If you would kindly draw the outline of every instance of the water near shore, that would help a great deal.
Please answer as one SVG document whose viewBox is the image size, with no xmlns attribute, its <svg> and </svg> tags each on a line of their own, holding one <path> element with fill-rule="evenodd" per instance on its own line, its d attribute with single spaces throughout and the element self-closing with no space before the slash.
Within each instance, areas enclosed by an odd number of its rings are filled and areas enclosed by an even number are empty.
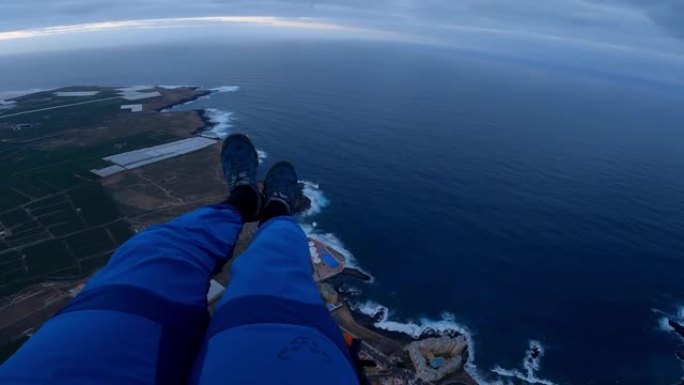
<svg viewBox="0 0 684 385">
<path fill-rule="evenodd" d="M 308 229 L 347 253 L 348 258 L 375 278 L 371 284 L 356 283 L 358 305 L 378 304 L 388 310 L 378 325 L 415 333 L 422 327 L 448 322 L 467 331 L 474 345 L 474 364 L 482 379 L 492 382 L 578 384 L 672 384 L 682 376 L 682 368 L 674 353 L 680 341 L 660 323 L 664 316 L 676 316 L 684 301 L 684 258 L 684 172 L 683 89 L 600 72 L 428 48 L 327 42 L 127 49 L 5 58 L 0 63 L 3 90 L 56 87 L 65 84 L 188 84 L 206 87 L 239 86 L 237 90 L 212 94 L 185 107 L 218 110 L 215 119 L 225 132 L 247 132 L 267 155 L 263 167 L 281 159 L 293 160 L 314 193 L 324 198 L 303 222 Z M 543 353 L 531 358 L 535 346 Z"/>
</svg>

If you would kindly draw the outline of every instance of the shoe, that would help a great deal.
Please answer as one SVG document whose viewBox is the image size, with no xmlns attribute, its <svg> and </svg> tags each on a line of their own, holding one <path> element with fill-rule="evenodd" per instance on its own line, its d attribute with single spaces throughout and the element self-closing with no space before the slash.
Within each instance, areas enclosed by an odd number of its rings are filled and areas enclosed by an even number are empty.
<svg viewBox="0 0 684 385">
<path fill-rule="evenodd" d="M 290 215 L 294 213 L 295 206 L 301 192 L 299 187 L 297 174 L 293 165 L 289 162 L 281 161 L 272 166 L 268 172 L 264 182 L 264 193 L 266 201 L 266 206 L 271 202 L 276 201 L 285 205 Z"/>
<path fill-rule="evenodd" d="M 256 182 L 256 177 L 259 161 L 256 149 L 248 137 L 242 134 L 232 134 L 224 140 L 221 152 L 221 162 L 225 178 L 232 196 L 228 199 L 233 202 L 241 213 L 246 221 L 251 221 L 258 217 L 261 209 L 262 197 Z M 254 196 L 251 195 L 250 191 L 254 191 Z"/>
<path fill-rule="evenodd" d="M 242 185 L 250 185 L 256 187 L 256 178 L 257 168 L 259 163 L 256 149 L 248 137 L 242 134 L 232 134 L 224 140 L 221 152 L 221 161 L 225 178 L 230 190 Z"/>
</svg>

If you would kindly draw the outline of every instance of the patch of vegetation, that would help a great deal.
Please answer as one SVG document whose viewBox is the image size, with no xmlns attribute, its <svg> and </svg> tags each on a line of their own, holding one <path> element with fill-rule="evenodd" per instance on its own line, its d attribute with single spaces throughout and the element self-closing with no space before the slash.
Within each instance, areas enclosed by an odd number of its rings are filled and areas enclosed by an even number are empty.
<svg viewBox="0 0 684 385">
<path fill-rule="evenodd" d="M 167 132 L 169 116 L 145 114 L 133 115 L 122 113 L 119 106 L 127 102 L 117 96 L 115 89 L 98 87 L 70 87 L 16 98 L 17 106 L 0 114 L 0 178 L 3 182 L 0 190 L 0 295 L 7 295 L 28 285 L 49 278 L 83 276 L 104 265 L 114 249 L 130 237 L 133 232 L 115 203 L 90 170 L 108 166 L 101 158 L 117 153 L 148 147 L 180 138 L 180 132 Z M 100 91 L 98 95 L 81 97 L 58 97 L 53 94 L 57 91 L 83 91 L 95 89 Z M 36 110 L 84 102 L 102 100 L 94 103 L 30 112 Z M 111 127 L 110 131 L 102 130 L 104 126 Z"/>
</svg>

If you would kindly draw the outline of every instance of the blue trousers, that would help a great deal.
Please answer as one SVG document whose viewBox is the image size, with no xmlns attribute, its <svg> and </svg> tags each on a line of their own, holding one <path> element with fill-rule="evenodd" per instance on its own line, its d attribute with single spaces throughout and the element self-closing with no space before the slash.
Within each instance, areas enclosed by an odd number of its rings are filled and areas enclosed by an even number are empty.
<svg viewBox="0 0 684 385">
<path fill-rule="evenodd" d="M 230 282 L 211 319 L 208 314 L 206 297 L 211 277 L 230 257 L 242 225 L 242 218 L 230 205 L 221 204 L 201 208 L 161 225 L 152 227 L 136 235 L 118 249 L 106 267 L 94 276 L 72 303 L 46 323 L 18 352 L 0 367 L 0 384 L 202 384 L 354 384 L 358 382 L 340 331 L 326 309 L 313 280 L 307 238 L 291 217 L 277 217 L 262 225 L 247 251 L 233 262 Z"/>
</svg>

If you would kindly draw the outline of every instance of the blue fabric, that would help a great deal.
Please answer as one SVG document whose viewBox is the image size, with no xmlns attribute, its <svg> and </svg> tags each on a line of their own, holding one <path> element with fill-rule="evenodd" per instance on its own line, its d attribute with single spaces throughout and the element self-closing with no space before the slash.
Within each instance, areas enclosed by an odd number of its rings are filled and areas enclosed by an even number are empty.
<svg viewBox="0 0 684 385">
<path fill-rule="evenodd" d="M 230 372 L 230 378 L 239 378 L 242 384 L 357 384 L 356 373 L 351 371 L 354 364 L 338 327 L 323 304 L 311 304 L 271 296 L 245 296 L 227 302 L 215 313 L 206 337 L 208 341 L 206 348 L 209 354 L 200 361 L 201 371 L 192 382 L 204 385 L 225 383 L 226 375 Z M 230 359 L 237 355 L 242 359 Z"/>
<path fill-rule="evenodd" d="M 223 296 L 218 307 L 231 300 L 242 296 L 267 295 L 295 300 L 307 303 L 323 304 L 321 296 L 312 277 L 313 272 L 307 238 L 301 228 L 292 217 L 276 217 L 263 224 L 255 236 L 249 248 L 232 263 L 230 287 Z"/>
<path fill-rule="evenodd" d="M 226 262 L 231 255 L 242 226 L 242 220 L 239 213 L 227 204 L 219 204 L 198 209 L 183 215 L 165 224 L 148 228 L 128 241 L 118 249 L 109 262 L 106 268 L 102 270 L 89 281 L 84 291 L 104 285 L 122 284 L 140 287 L 156 293 L 172 301 L 199 306 L 206 306 L 206 295 L 209 285 L 209 277 Z"/>
<path fill-rule="evenodd" d="M 354 372 L 346 359 L 334 345 L 330 343 L 329 339 L 314 328 L 288 324 L 256 324 L 228 329 L 212 337 L 206 344 L 206 355 L 203 360 L 201 371 L 191 380 L 190 384 L 213 385 L 299 385 L 306 384 L 343 385 L 359 384 Z"/>
<path fill-rule="evenodd" d="M 146 318 L 161 326 L 155 371 L 157 384 L 185 384 L 184 380 L 190 371 L 209 320 L 209 316 L 206 306 L 195 306 L 172 302 L 152 292 L 131 286 L 123 285 L 108 285 L 92 288 L 80 295 L 59 314 L 89 310 L 106 310 L 120 312 Z"/>
<path fill-rule="evenodd" d="M 108 384 L 185 384 L 197 351 L 201 344 L 206 318 L 206 296 L 211 275 L 230 257 L 242 225 L 240 215 L 229 205 L 221 204 L 201 208 L 181 216 L 165 224 L 151 227 L 132 238 L 117 250 L 107 265 L 90 280 L 82 292 L 69 307 L 49 321 L 12 357 L 0 369 L 0 384 L 50 383 L 55 384 L 89 383 Z M 184 327 L 196 329 L 183 331 Z"/>
<path fill-rule="evenodd" d="M 278 297 L 266 296 L 248 296 L 238 298 L 227 302 L 215 313 L 210 327 L 205 336 L 209 339 L 225 330 L 241 326 L 255 324 L 284 324 L 305 326 L 318 330 L 334 343 L 343 355 L 349 358 L 349 362 L 353 365 L 349 352 L 338 326 L 331 317 L 327 308 L 319 304 L 310 304 Z"/>
<path fill-rule="evenodd" d="M 358 382 L 340 331 L 330 316 L 312 277 L 313 273 L 307 237 L 292 217 L 276 217 L 262 225 L 248 249 L 231 264 L 231 281 L 216 310 L 191 379 L 190 384 L 215 385 L 231 383 L 254 384 L 357 384 Z"/>
<path fill-rule="evenodd" d="M 64 310 L 51 319 L 12 357 L 0 367 L 0 384 L 187 384 L 190 367 L 195 364 L 192 382 L 201 384 L 296 383 L 357 384 L 347 353 L 339 346 L 341 336 L 325 310 L 313 279 L 306 236 L 292 218 L 275 218 L 262 226 L 249 249 L 233 263 L 230 284 L 209 327 L 211 334 L 203 338 L 206 331 L 206 297 L 210 278 L 230 257 L 242 225 L 240 215 L 228 204 L 204 207 L 142 232 L 120 247 L 107 265 L 90 280 L 80 295 Z M 303 318 L 296 320 L 293 311 L 310 314 L 310 322 Z"/>
</svg>

